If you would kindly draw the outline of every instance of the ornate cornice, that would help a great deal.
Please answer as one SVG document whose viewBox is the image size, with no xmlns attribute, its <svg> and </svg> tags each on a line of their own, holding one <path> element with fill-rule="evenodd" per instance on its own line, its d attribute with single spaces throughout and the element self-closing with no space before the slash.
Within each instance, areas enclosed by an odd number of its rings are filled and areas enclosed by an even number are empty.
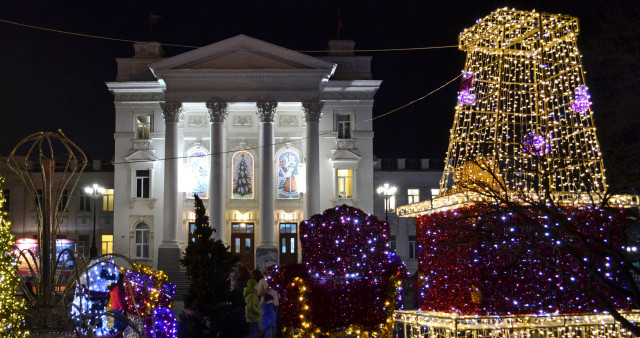
<svg viewBox="0 0 640 338">
<path fill-rule="evenodd" d="M 374 98 L 375 92 L 323 92 L 322 95 L 322 99 L 327 100 L 373 100 Z"/>
<path fill-rule="evenodd" d="M 206 106 L 208 110 L 208 114 L 209 116 L 210 122 L 223 122 L 228 114 L 228 104 L 225 102 L 206 102 Z"/>
<path fill-rule="evenodd" d="M 319 122 L 319 120 L 322 116 L 322 110 L 324 106 L 324 102 L 316 101 L 309 102 L 302 102 L 303 113 L 306 122 Z"/>
<path fill-rule="evenodd" d="M 161 107 L 163 111 L 163 115 L 166 123 L 173 122 L 179 122 L 179 119 L 183 116 L 182 107 L 182 103 L 177 102 L 169 102 L 167 103 L 160 103 Z"/>
<path fill-rule="evenodd" d="M 164 101 L 165 97 L 164 93 L 114 93 L 114 100 L 117 101 Z"/>
<path fill-rule="evenodd" d="M 274 118 L 276 113 L 278 103 L 275 101 L 263 101 L 261 102 L 257 102 L 256 105 L 258 109 L 257 113 L 259 117 L 261 122 L 274 122 Z"/>
</svg>

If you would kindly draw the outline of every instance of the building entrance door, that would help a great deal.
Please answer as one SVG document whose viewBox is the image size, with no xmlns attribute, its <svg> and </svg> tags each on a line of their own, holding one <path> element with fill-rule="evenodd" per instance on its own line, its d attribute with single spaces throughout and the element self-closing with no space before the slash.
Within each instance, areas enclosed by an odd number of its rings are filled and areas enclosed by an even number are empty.
<svg viewBox="0 0 640 338">
<path fill-rule="evenodd" d="M 231 251 L 241 256 L 240 262 L 250 271 L 254 269 L 254 223 L 232 223 L 231 244 Z"/>
<path fill-rule="evenodd" d="M 280 236 L 279 251 L 279 261 L 280 265 L 286 265 L 293 264 L 297 263 L 298 256 L 297 243 L 297 223 L 280 223 L 279 238 Z"/>
</svg>

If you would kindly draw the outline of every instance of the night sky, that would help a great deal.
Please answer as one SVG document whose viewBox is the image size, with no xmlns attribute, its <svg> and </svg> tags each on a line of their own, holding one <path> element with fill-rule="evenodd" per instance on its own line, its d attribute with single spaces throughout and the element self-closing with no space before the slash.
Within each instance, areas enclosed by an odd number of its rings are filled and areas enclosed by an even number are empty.
<svg viewBox="0 0 640 338">
<path fill-rule="evenodd" d="M 149 1 L 115 0 L 93 1 L 59 0 L 55 1 L 1 0 L 0 19 L 58 30 L 123 39 L 195 46 L 204 46 L 241 33 L 294 50 L 324 50 L 329 40 L 338 38 L 338 10 L 344 27 L 340 37 L 356 40 L 356 49 L 383 49 L 456 45 L 459 33 L 497 8 L 506 7 L 578 16 L 582 31 L 578 39 L 585 65 L 597 123 L 605 128 L 604 137 L 626 133 L 610 132 L 609 126 L 619 124 L 620 111 L 636 113 L 640 94 L 638 90 L 638 5 L 625 5 L 634 1 L 593 1 L 589 0 L 553 1 L 430 1 L 423 0 L 387 1 L 284 0 L 278 1 Z M 0 22 L 0 42 L 3 47 L 0 56 L 0 155 L 7 155 L 20 140 L 33 132 L 61 130 L 93 159 L 111 160 L 113 154 L 114 109 L 112 97 L 103 83 L 116 80 L 116 58 L 133 56 L 132 43 L 67 35 Z M 444 158 L 453 117 L 459 83 L 456 81 L 427 99 L 374 122 L 374 153 L 380 158 Z M 455 48 L 418 51 L 359 53 L 373 56 L 373 77 L 384 81 L 376 96 L 374 116 L 380 115 L 424 95 L 457 76 L 463 70 L 465 53 Z M 192 50 L 187 48 L 165 47 L 165 57 Z M 149 34 L 149 12 L 162 17 Z M 611 61 L 612 52 L 622 54 L 636 60 Z M 617 142 L 599 136 L 605 146 Z M 631 139 L 638 139 L 636 130 L 631 132 Z M 603 43 L 620 50 L 609 51 Z"/>
</svg>

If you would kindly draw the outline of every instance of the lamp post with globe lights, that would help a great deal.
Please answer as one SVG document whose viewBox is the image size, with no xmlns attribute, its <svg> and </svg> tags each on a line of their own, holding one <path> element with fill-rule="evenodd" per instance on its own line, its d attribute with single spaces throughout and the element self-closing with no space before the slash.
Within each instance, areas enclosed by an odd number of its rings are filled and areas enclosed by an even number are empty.
<svg viewBox="0 0 640 338">
<path fill-rule="evenodd" d="M 96 219 L 97 203 L 97 199 L 99 195 L 103 195 L 105 192 L 105 188 L 96 183 L 91 186 L 85 187 L 85 192 L 90 195 L 91 195 L 94 201 L 93 220 L 93 236 L 92 245 L 90 249 L 90 259 L 97 257 L 96 234 Z"/>
<path fill-rule="evenodd" d="M 384 201 L 385 219 L 388 224 L 388 212 L 390 208 L 389 201 L 391 197 L 395 195 L 397 188 L 387 183 L 386 183 L 377 188 L 377 193 L 382 196 L 384 197 Z"/>
</svg>

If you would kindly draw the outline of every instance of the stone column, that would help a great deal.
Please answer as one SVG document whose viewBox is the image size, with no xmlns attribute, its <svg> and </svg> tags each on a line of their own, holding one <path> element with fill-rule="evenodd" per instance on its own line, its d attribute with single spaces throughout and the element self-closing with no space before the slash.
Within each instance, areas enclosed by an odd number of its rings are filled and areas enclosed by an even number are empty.
<svg viewBox="0 0 640 338">
<path fill-rule="evenodd" d="M 223 102 L 207 102 L 206 104 L 210 120 L 210 124 L 211 156 L 210 161 L 211 165 L 209 187 L 209 205 L 210 225 L 219 231 L 213 234 L 216 238 L 226 242 L 226 238 L 225 205 L 224 207 L 225 197 L 224 189 L 225 185 L 225 165 L 224 142 L 225 138 L 224 131 L 224 121 L 228 113 L 228 104 Z"/>
<path fill-rule="evenodd" d="M 158 269 L 169 273 L 179 271 L 180 248 L 178 244 L 178 230 L 181 223 L 178 211 L 178 128 L 179 119 L 182 115 L 182 103 L 161 103 L 165 124 L 164 196 L 163 213 L 163 239 L 158 251 Z"/>
<path fill-rule="evenodd" d="M 320 207 L 320 192 L 319 135 L 319 120 L 322 115 L 322 109 L 325 102 L 303 102 L 302 104 L 304 117 L 306 122 L 306 141 L 305 145 L 306 161 L 306 205 L 304 218 L 307 219 L 313 215 L 321 212 Z"/>
<path fill-rule="evenodd" d="M 274 153 L 274 119 L 276 112 L 277 102 L 257 102 L 257 113 L 260 119 L 260 137 L 259 144 L 261 165 L 260 166 L 260 184 L 259 188 L 260 194 L 260 232 L 259 241 L 256 250 L 256 269 L 265 271 L 268 266 L 278 263 L 278 255 L 277 244 L 275 240 L 274 227 L 274 200 L 275 196 L 274 183 L 274 165 L 273 161 Z"/>
</svg>

